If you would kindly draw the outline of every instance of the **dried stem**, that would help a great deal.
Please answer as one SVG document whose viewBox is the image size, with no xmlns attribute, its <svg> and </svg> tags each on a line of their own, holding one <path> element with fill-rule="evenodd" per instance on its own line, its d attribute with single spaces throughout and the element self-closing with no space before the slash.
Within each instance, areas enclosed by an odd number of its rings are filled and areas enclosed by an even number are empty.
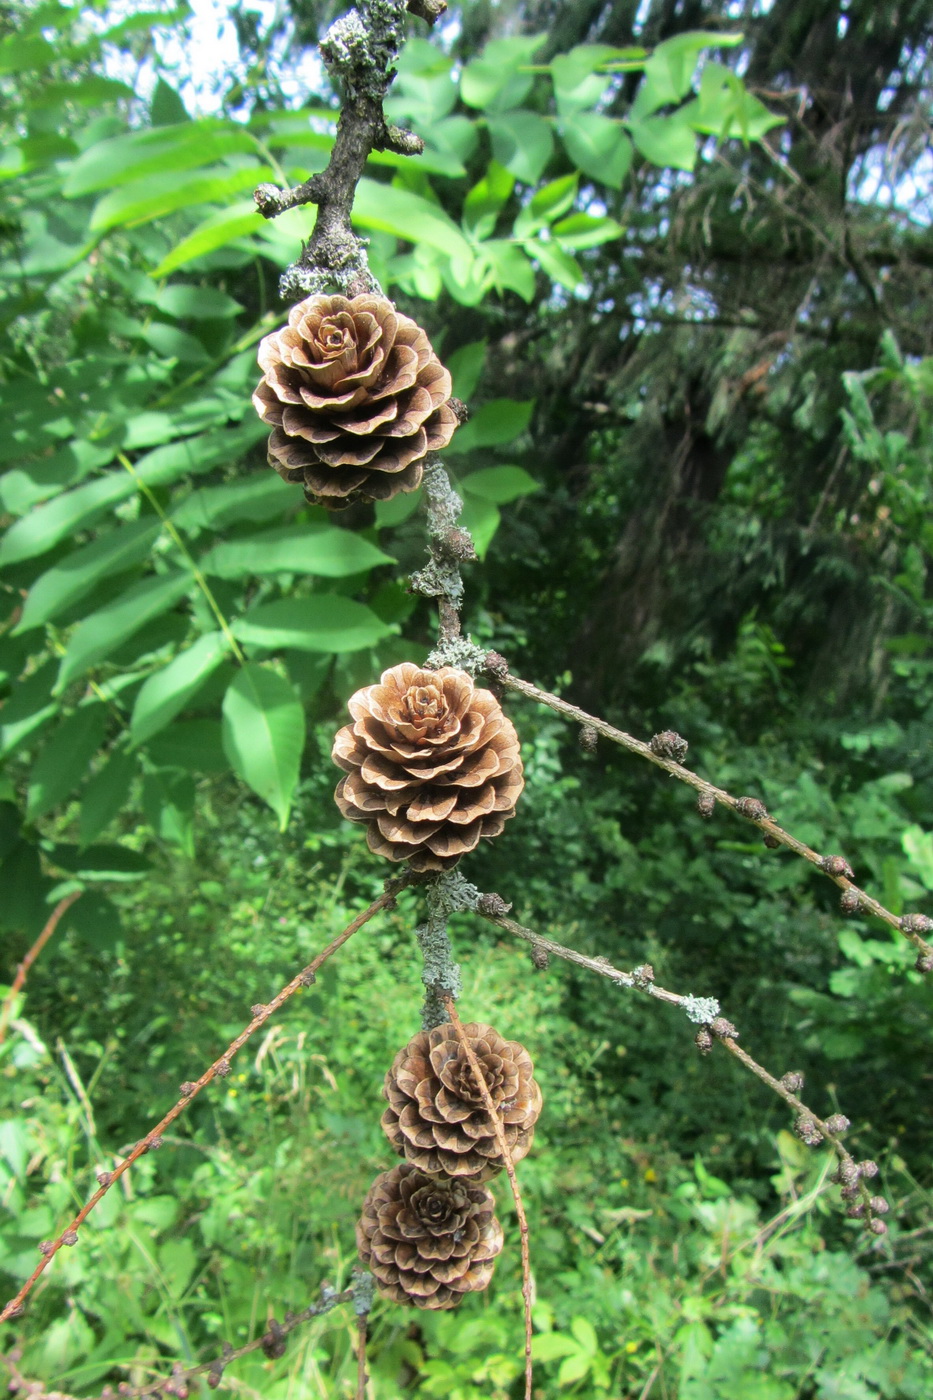
<svg viewBox="0 0 933 1400">
<path fill-rule="evenodd" d="M 206 1374 L 208 1384 L 213 1390 L 221 1384 L 226 1367 L 251 1352 L 261 1349 L 270 1357 L 283 1354 L 287 1336 L 298 1327 L 329 1312 L 335 1307 L 354 1298 L 356 1288 L 352 1287 L 338 1293 L 324 1284 L 321 1302 L 309 1306 L 297 1314 L 287 1314 L 282 1324 L 271 1319 L 264 1334 L 235 1349 L 226 1345 L 220 1357 L 186 1369 L 174 1368 L 171 1377 L 132 1388 L 124 1384 L 119 1387 L 119 1400 L 139 1400 L 143 1397 L 167 1394 L 188 1395 L 187 1381 Z M 16 1353 L 0 1358 L 11 1374 L 10 1394 L 23 1391 L 30 1400 L 79 1400 L 67 1392 L 47 1391 L 35 1382 L 27 1380 L 18 1369 Z M 113 1389 L 107 1386 L 98 1400 L 113 1400 Z"/>
<path fill-rule="evenodd" d="M 525 1341 L 525 1400 L 532 1400 L 533 1375 L 532 1354 L 532 1302 L 528 1223 L 512 1160 L 504 1130 L 478 1060 L 465 1034 L 453 1000 L 448 997 L 445 1002 L 446 1010 L 471 1069 L 482 1097 L 503 1159 L 513 1195 L 520 1232 Z"/>
<path fill-rule="evenodd" d="M 298 990 L 313 983 L 317 970 L 355 933 L 380 911 L 394 906 L 396 895 L 418 877 L 410 873 L 387 882 L 385 892 L 356 917 L 341 933 L 266 1004 L 253 1007 L 253 1019 L 197 1080 L 183 1084 L 181 1097 L 112 1172 L 102 1172 L 99 1176 L 99 1188 L 56 1239 L 42 1244 L 40 1261 L 28 1279 L 0 1313 L 0 1322 L 20 1315 L 26 1297 L 60 1248 L 77 1244 L 77 1231 L 110 1188 L 142 1155 L 161 1144 L 162 1133 L 216 1076 L 225 1077 L 229 1072 L 232 1058 L 266 1021 Z"/>
<path fill-rule="evenodd" d="M 368 1328 L 368 1313 L 358 1316 L 357 1323 L 358 1331 L 357 1376 L 356 1400 L 365 1400 L 368 1376 L 366 1366 L 366 1352 Z"/>
<path fill-rule="evenodd" d="M 488 921 L 529 943 L 541 952 L 562 958 L 608 979 L 616 984 L 683 1009 L 689 1019 L 708 1035 L 707 1050 L 716 1041 L 781 1098 L 798 1115 L 797 1126 L 804 1140 L 815 1147 L 823 1137 L 830 1143 L 839 1161 L 838 1178 L 845 1190 L 857 1186 L 863 1208 L 860 1213 L 869 1225 L 880 1212 L 869 1203 L 874 1199 L 865 1181 L 877 1171 L 873 1163 L 857 1163 L 840 1138 L 849 1123 L 840 1117 L 838 1123 L 823 1119 L 800 1099 L 795 1089 L 803 1086 L 802 1075 L 787 1076 L 795 1086 L 773 1076 L 737 1043 L 738 1031 L 721 1013 L 718 1001 L 670 991 L 657 985 L 650 964 L 626 972 L 616 968 L 603 957 L 589 957 L 554 941 L 518 923 L 499 910 L 510 908 L 498 895 L 482 895 L 475 908 Z"/>
<path fill-rule="evenodd" d="M 390 150 L 407 155 L 420 155 L 425 143 L 413 133 L 386 123 L 382 105 L 395 74 L 395 64 L 404 36 L 406 0 L 358 0 L 357 6 L 332 24 L 320 42 L 320 51 L 332 80 L 342 88 L 343 98 L 334 146 L 326 169 L 295 188 L 283 191 L 271 184 L 260 185 L 253 194 L 260 213 L 267 219 L 309 202 L 318 205 L 313 232 L 298 261 L 281 277 L 280 290 L 284 299 L 293 300 L 329 289 L 334 283 L 351 294 L 379 289 L 369 270 L 364 242 L 352 231 L 351 212 L 357 186 L 372 150 Z M 427 4 L 415 10 L 432 24 L 443 10 L 438 4 Z"/>
<path fill-rule="evenodd" d="M 854 883 L 851 870 L 843 857 L 831 855 L 822 855 L 781 827 L 767 812 L 763 803 L 752 797 L 737 797 L 700 777 L 675 759 L 665 755 L 650 744 L 638 739 L 560 698 L 510 674 L 496 653 L 494 667 L 497 678 L 503 686 L 526 696 L 642 757 L 693 788 L 704 798 L 728 807 L 762 831 L 772 844 L 783 846 L 810 862 L 838 886 L 852 903 L 847 912 L 863 911 L 873 915 L 904 935 L 919 950 L 918 971 L 933 971 L 933 947 L 920 935 L 933 929 L 933 921 L 921 915 L 909 915 L 899 918 Z M 676 741 L 680 736 L 670 735 Z"/>
<path fill-rule="evenodd" d="M 0 1008 L 0 1045 L 5 1039 L 14 1003 L 24 984 L 30 968 L 55 932 L 62 917 L 81 895 L 82 891 L 77 890 L 64 897 L 56 906 L 42 930 L 18 966 L 13 982 Z"/>
</svg>

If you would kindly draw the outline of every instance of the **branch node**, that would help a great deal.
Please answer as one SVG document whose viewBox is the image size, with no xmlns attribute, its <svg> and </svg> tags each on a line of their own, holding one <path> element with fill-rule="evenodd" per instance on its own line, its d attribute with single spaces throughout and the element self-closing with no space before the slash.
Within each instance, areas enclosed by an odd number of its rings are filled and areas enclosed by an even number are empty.
<svg viewBox="0 0 933 1400">
<path fill-rule="evenodd" d="M 688 742 L 674 730 L 666 730 L 652 736 L 648 746 L 655 756 L 670 759 L 682 765 L 688 749 Z"/>
<path fill-rule="evenodd" d="M 749 820 L 757 822 L 767 819 L 769 815 L 764 803 L 752 796 L 742 796 L 735 801 L 735 810 L 742 816 Z"/>
<path fill-rule="evenodd" d="M 716 800 L 712 793 L 708 792 L 701 792 L 697 799 L 697 811 L 702 818 L 707 819 L 711 817 L 715 810 Z"/>
<path fill-rule="evenodd" d="M 824 855 L 819 862 L 819 866 L 825 873 L 834 878 L 843 877 L 850 880 L 854 880 L 854 873 L 848 861 L 842 855 Z"/>
<path fill-rule="evenodd" d="M 860 904 L 860 896 L 858 891 L 853 888 L 847 888 L 842 893 L 840 900 L 840 908 L 843 914 L 847 916 L 855 914 L 859 910 Z"/>
<path fill-rule="evenodd" d="M 76 1230 L 71 1229 L 64 1232 L 61 1238 L 62 1244 L 69 1247 L 75 1246 L 78 1241 L 78 1234 Z"/>
<path fill-rule="evenodd" d="M 477 911 L 485 915 L 490 915 L 494 917 L 499 917 L 507 915 L 513 907 L 511 903 L 504 900 L 498 893 L 488 892 L 480 895 L 476 905 Z"/>
<path fill-rule="evenodd" d="M 712 1034 L 720 1039 L 736 1039 L 740 1036 L 737 1029 L 727 1018 L 720 1016 L 716 1016 L 709 1024 L 709 1028 Z M 715 1002 L 714 998 L 708 1000 Z"/>
</svg>

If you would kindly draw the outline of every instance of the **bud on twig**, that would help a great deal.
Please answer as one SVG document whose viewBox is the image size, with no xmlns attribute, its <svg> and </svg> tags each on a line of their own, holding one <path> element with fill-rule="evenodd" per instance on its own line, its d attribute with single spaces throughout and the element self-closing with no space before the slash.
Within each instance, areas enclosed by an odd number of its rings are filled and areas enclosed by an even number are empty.
<svg viewBox="0 0 933 1400">
<path fill-rule="evenodd" d="M 782 1077 L 780 1083 L 790 1092 L 796 1094 L 804 1087 L 804 1075 L 796 1071 L 785 1073 Z"/>
<path fill-rule="evenodd" d="M 184 1081 L 180 1087 L 180 1094 L 184 1097 L 190 1097 L 194 1092 L 197 1086 L 195 1082 L 191 1081 Z"/>
<path fill-rule="evenodd" d="M 591 725 L 583 725 L 579 731 L 579 740 L 580 746 L 586 753 L 594 753 L 598 745 L 598 731 Z"/>
<path fill-rule="evenodd" d="M 798 1137 L 807 1145 L 813 1147 L 823 1141 L 823 1135 L 812 1118 L 806 1115 L 800 1115 L 795 1122 L 794 1129 Z"/>
<path fill-rule="evenodd" d="M 682 765 L 688 749 L 688 742 L 676 732 L 671 730 L 666 730 L 654 735 L 650 740 L 649 747 L 654 755 L 672 760 Z"/>
<path fill-rule="evenodd" d="M 876 1218 L 872 1218 L 868 1223 L 868 1230 L 875 1235 L 880 1236 L 887 1234 L 888 1227 L 885 1222 Z"/>
<path fill-rule="evenodd" d="M 843 1114 L 835 1114 L 826 1119 L 826 1127 L 832 1134 L 839 1135 L 843 1134 L 848 1130 L 851 1125 L 849 1120 Z"/>
<path fill-rule="evenodd" d="M 778 837 L 769 832 L 765 831 L 763 835 L 763 842 L 766 848 L 771 849 L 778 849 L 782 844 Z"/>
<path fill-rule="evenodd" d="M 265 1356 L 271 1360 L 277 1359 L 284 1355 L 287 1344 L 287 1336 L 274 1318 L 269 1321 L 268 1330 L 262 1339 L 261 1348 Z"/>
<path fill-rule="evenodd" d="M 537 970 L 546 970 L 549 965 L 549 955 L 545 949 L 536 945 L 532 945 L 531 950 L 531 959 L 534 966 Z"/>
<path fill-rule="evenodd" d="M 719 1038 L 726 1038 L 737 1039 L 740 1035 L 736 1027 L 724 1017 L 718 1017 L 710 1023 L 709 1028 L 713 1035 Z"/>
<path fill-rule="evenodd" d="M 821 870 L 833 877 L 844 877 L 850 880 L 854 879 L 854 873 L 848 862 L 840 855 L 825 855 L 819 862 Z"/>
<path fill-rule="evenodd" d="M 707 1027 L 701 1027 L 696 1033 L 694 1042 L 699 1052 L 704 1055 L 708 1055 L 711 1051 L 713 1046 L 713 1037 Z"/>
<path fill-rule="evenodd" d="M 251 1017 L 255 1018 L 261 1016 L 267 1009 L 265 1004 L 261 1003 L 255 1003 L 250 1008 Z"/>
<path fill-rule="evenodd" d="M 735 809 L 741 816 L 753 821 L 759 821 L 767 818 L 768 812 L 763 802 L 753 796 L 744 796 L 737 799 Z"/>
<path fill-rule="evenodd" d="M 484 668 L 488 674 L 503 681 L 509 674 L 509 668 L 507 660 L 497 652 L 492 650 L 486 653 L 484 660 Z"/>
<path fill-rule="evenodd" d="M 63 1233 L 61 1238 L 63 1245 L 71 1247 L 77 1244 L 78 1240 L 77 1230 L 71 1229 Z"/>
<path fill-rule="evenodd" d="M 933 954 L 921 954 L 917 959 L 915 963 L 915 970 L 923 974 L 930 973 L 933 969 Z"/>
<path fill-rule="evenodd" d="M 870 1198 L 869 1204 L 870 1208 L 874 1214 L 881 1215 L 888 1213 L 890 1208 L 888 1202 L 883 1198 L 878 1196 L 874 1196 Z"/>
<path fill-rule="evenodd" d="M 500 895 L 494 892 L 480 894 L 476 909 L 482 914 L 494 917 L 502 917 L 508 914 L 512 907 L 511 903 L 507 903 Z"/>
<path fill-rule="evenodd" d="M 224 1058 L 218 1062 L 215 1072 L 219 1077 L 225 1077 L 229 1075 L 231 1067 L 229 1061 Z"/>
<path fill-rule="evenodd" d="M 926 934 L 933 933 L 933 919 L 922 914 L 912 913 L 902 917 L 899 922 L 902 931 L 908 934 Z"/>
<path fill-rule="evenodd" d="M 716 800 L 712 793 L 707 792 L 703 792 L 698 796 L 697 803 L 697 809 L 700 816 L 704 818 L 708 818 L 712 816 L 715 809 Z"/>
<path fill-rule="evenodd" d="M 871 1179 L 878 1175 L 879 1171 L 877 1163 L 870 1159 L 866 1159 L 858 1164 L 858 1169 L 861 1176 L 866 1179 Z"/>
<path fill-rule="evenodd" d="M 98 1183 L 101 1187 L 108 1187 L 112 1178 L 112 1173 L 108 1171 L 102 1171 L 97 1174 L 96 1178 Z"/>
<path fill-rule="evenodd" d="M 842 893 L 840 900 L 840 908 L 843 914 L 848 916 L 857 912 L 860 906 L 860 897 L 858 892 L 852 888 L 847 888 Z"/>
</svg>

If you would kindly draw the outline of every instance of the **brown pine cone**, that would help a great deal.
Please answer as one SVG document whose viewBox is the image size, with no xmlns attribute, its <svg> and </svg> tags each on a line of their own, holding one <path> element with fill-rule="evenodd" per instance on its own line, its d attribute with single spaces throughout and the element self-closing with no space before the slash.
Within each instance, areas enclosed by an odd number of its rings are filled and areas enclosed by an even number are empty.
<svg viewBox="0 0 933 1400">
<path fill-rule="evenodd" d="M 449 403 L 452 379 L 435 354 L 424 331 L 383 297 L 363 295 L 350 299 L 339 295 L 310 297 L 290 309 L 287 326 L 263 338 L 257 356 L 264 375 L 252 399 L 261 419 L 275 426 L 269 440 L 269 462 L 285 480 L 303 482 L 308 498 L 331 508 L 346 506 L 352 499 L 386 500 L 420 485 L 425 454 L 448 445 L 459 421 Z"/>
<path fill-rule="evenodd" d="M 457 1305 L 466 1292 L 485 1290 L 492 1276 L 494 1260 L 502 1248 L 503 1232 L 494 1214 L 494 1200 L 488 1188 L 469 1181 L 453 1181 L 429 1177 L 407 1162 L 379 1175 L 368 1193 L 355 1231 L 361 1261 L 373 1273 L 379 1293 L 394 1301 L 427 1309 L 450 1309 Z"/>
<path fill-rule="evenodd" d="M 334 797 L 344 817 L 368 823 L 367 838 L 371 851 L 394 861 L 408 860 L 417 871 L 449 869 L 482 838 L 500 834 L 524 786 L 517 732 L 490 691 L 476 688 L 470 675 L 452 667 L 433 672 L 404 663 L 384 672 L 379 683 L 356 692 L 348 702 L 354 723 L 341 729 L 334 740 L 333 760 L 349 774 L 338 785 Z"/>
<path fill-rule="evenodd" d="M 383 1093 L 389 1104 L 380 1123 L 395 1150 L 423 1171 L 486 1181 L 505 1167 L 476 1078 L 453 1026 L 448 1023 L 419 1033 L 397 1054 L 385 1079 Z M 462 1027 L 478 1061 L 500 1119 L 513 1163 L 522 1159 L 530 1149 L 542 1102 L 540 1089 L 533 1077 L 533 1062 L 522 1045 L 506 1040 L 489 1025 L 472 1023 Z"/>
</svg>

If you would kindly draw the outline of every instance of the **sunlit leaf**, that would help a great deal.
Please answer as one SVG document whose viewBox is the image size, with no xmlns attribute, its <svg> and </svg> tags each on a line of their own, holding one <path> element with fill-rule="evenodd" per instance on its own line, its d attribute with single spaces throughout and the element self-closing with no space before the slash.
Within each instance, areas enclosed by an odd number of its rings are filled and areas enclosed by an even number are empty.
<svg viewBox="0 0 933 1400">
<path fill-rule="evenodd" d="M 281 831 L 287 826 L 292 798 L 298 778 L 305 737 L 305 722 L 303 710 L 290 683 L 270 668 L 251 662 L 239 672 L 227 691 L 223 703 L 223 744 L 233 770 L 276 812 Z"/>
</svg>

